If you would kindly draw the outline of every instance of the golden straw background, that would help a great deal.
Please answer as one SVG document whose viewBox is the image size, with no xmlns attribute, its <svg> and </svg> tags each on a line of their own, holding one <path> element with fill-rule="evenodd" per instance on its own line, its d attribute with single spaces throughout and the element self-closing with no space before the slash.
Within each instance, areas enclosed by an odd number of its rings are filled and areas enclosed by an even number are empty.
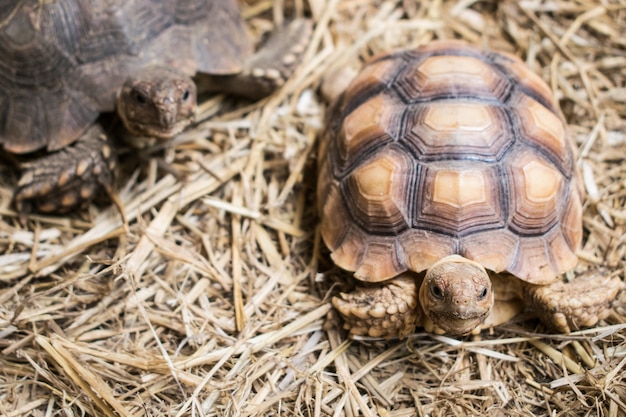
<svg viewBox="0 0 626 417">
<path fill-rule="evenodd" d="M 180 135 L 163 153 L 143 154 L 150 162 L 121 174 L 120 188 L 131 226 L 125 231 L 115 207 L 95 206 L 73 216 L 30 216 L 23 227 L 10 203 L 18 172 L 13 167 L 1 166 L 0 186 L 0 416 L 384 416 L 626 416 L 626 324 L 623 299 L 609 319 L 596 328 L 568 335 L 550 335 L 537 320 L 524 318 L 475 337 L 456 339 L 417 333 L 404 340 L 349 340 L 331 316 L 330 298 L 349 276 L 333 267 L 316 231 L 315 187 L 316 143 L 322 130 L 326 104 L 319 91 L 335 92 L 344 82 L 341 76 L 359 68 L 363 61 L 381 52 L 420 45 L 435 39 L 461 38 L 471 43 L 517 54 L 553 88 L 578 149 L 587 194 L 584 215 L 585 235 L 579 266 L 569 277 L 586 272 L 624 276 L 626 261 L 626 1 L 490 1 L 260 0 L 242 5 L 251 36 L 258 37 L 284 20 L 301 15 L 311 16 L 317 26 L 297 74 L 275 95 L 255 104 L 220 96 L 201 103 L 199 124 Z M 157 164 L 157 157 L 166 159 L 167 171 Z"/>
</svg>

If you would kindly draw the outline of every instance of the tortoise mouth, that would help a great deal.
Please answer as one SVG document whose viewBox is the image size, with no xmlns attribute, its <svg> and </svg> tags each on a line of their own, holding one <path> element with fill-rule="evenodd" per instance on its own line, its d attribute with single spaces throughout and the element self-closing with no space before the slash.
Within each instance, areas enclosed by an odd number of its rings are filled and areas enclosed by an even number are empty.
<svg viewBox="0 0 626 417">
<path fill-rule="evenodd" d="M 191 118 L 187 119 L 183 119 L 168 125 L 157 123 L 147 123 L 126 119 L 125 122 L 126 127 L 130 134 L 141 137 L 149 137 L 164 140 L 169 140 L 181 132 L 192 122 Z"/>
<path fill-rule="evenodd" d="M 462 336 L 470 333 L 484 323 L 490 312 L 490 310 L 479 312 L 474 311 L 472 312 L 460 313 L 455 311 L 453 312 L 439 313 L 431 311 L 428 315 L 435 325 L 445 331 L 445 333 L 454 336 Z"/>
</svg>

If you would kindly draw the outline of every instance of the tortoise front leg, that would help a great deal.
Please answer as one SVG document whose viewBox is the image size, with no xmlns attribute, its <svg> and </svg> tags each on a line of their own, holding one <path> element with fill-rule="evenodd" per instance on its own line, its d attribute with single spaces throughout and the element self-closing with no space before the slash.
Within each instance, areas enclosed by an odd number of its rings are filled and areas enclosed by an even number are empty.
<svg viewBox="0 0 626 417">
<path fill-rule="evenodd" d="M 249 57 L 240 73 L 232 75 L 201 75 L 197 81 L 198 90 L 202 92 L 228 93 L 252 99 L 258 99 L 268 96 L 285 83 L 295 70 L 301 61 L 302 56 L 309 42 L 312 31 L 312 26 L 310 21 L 306 19 L 296 19 L 285 26 L 273 32 L 265 44 L 254 54 Z"/>
<path fill-rule="evenodd" d="M 414 331 L 417 322 L 421 320 L 422 312 L 418 305 L 418 288 L 415 277 L 409 273 L 404 273 L 393 279 L 379 283 L 373 283 L 357 287 L 352 293 L 341 293 L 339 297 L 334 297 L 332 301 L 334 306 L 342 314 L 344 321 L 344 328 L 354 335 L 363 335 L 386 338 L 403 337 Z"/>
<path fill-rule="evenodd" d="M 596 275 L 579 277 L 571 282 L 558 281 L 548 285 L 534 285 L 526 283 L 522 288 L 522 296 L 528 310 L 535 312 L 546 325 L 560 332 L 567 333 L 586 327 L 593 326 L 599 321 L 604 319 L 609 315 L 610 309 L 620 290 L 626 287 L 619 277 L 607 277 Z"/>
<path fill-rule="evenodd" d="M 15 200 L 19 211 L 24 214 L 35 208 L 39 211 L 48 213 L 52 212 L 61 213 L 71 211 L 98 196 L 98 191 L 102 187 L 111 195 L 117 158 L 109 139 L 98 123 L 90 128 L 73 144 L 51 154 L 22 164 L 23 171 L 15 195 Z"/>
</svg>

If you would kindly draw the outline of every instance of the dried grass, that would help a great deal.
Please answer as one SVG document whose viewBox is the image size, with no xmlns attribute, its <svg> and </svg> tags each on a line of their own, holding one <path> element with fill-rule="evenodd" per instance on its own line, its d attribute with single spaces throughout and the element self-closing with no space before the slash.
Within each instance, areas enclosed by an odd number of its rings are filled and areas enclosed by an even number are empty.
<svg viewBox="0 0 626 417">
<path fill-rule="evenodd" d="M 329 299 L 338 271 L 331 266 L 317 234 L 314 201 L 315 141 L 321 129 L 324 106 L 317 93 L 323 77 L 339 69 L 358 68 L 362 61 L 385 50 L 415 46 L 437 38 L 457 38 L 518 54 L 553 87 L 577 144 L 586 187 L 585 240 L 577 273 L 590 269 L 624 277 L 626 209 L 626 3 L 622 1 L 454 1 L 316 0 L 287 2 L 253 1 L 244 12 L 253 31 L 266 30 L 275 21 L 306 11 L 317 23 L 312 43 L 296 76 L 274 97 L 246 106 L 225 97 L 213 98 L 202 105 L 203 122 L 185 132 L 164 153 L 170 169 L 186 179 L 162 172 L 155 162 L 125 177 L 122 195 L 131 228 L 126 232 L 115 208 L 91 208 L 89 212 L 67 217 L 31 216 L 23 228 L 10 206 L 14 171 L 5 167 L 0 185 L 0 414 L 7 416 L 101 415 L 242 416 L 444 416 L 455 415 L 526 416 L 626 416 L 626 333 L 622 309 L 597 328 L 565 336 L 549 334 L 534 320 L 517 321 L 481 335 L 458 340 L 418 333 L 402 341 L 348 340 L 329 317 Z"/>
</svg>

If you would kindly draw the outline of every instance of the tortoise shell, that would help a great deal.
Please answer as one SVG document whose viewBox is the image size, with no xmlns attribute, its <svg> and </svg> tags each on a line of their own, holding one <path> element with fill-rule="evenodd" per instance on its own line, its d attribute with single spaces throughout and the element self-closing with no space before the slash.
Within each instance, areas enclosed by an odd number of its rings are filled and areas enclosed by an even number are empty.
<svg viewBox="0 0 626 417">
<path fill-rule="evenodd" d="M 575 253 L 582 240 L 582 190 L 577 176 L 573 148 L 547 85 L 520 60 L 509 54 L 484 51 L 459 42 L 434 42 L 421 48 L 381 56 L 367 64 L 331 109 L 330 121 L 321 145 L 318 198 L 322 218 L 321 231 L 335 263 L 364 281 L 377 282 L 391 278 L 407 270 L 421 272 L 448 255 L 459 254 L 495 272 L 506 271 L 528 282 L 544 285 L 575 265 L 577 258 Z"/>
<path fill-rule="evenodd" d="M 130 73 L 153 63 L 176 68 L 190 76 L 198 72 L 217 74 L 232 74 L 240 71 L 244 59 L 251 49 L 240 15 L 237 0 L 113 0 L 101 1 L 79 0 L 48 1 L 32 0 L 10 0 L 2 2 L 0 14 L 0 143 L 9 152 L 24 153 L 42 148 L 57 150 L 76 140 L 94 121 L 100 113 L 113 110 L 116 92 Z"/>
</svg>

